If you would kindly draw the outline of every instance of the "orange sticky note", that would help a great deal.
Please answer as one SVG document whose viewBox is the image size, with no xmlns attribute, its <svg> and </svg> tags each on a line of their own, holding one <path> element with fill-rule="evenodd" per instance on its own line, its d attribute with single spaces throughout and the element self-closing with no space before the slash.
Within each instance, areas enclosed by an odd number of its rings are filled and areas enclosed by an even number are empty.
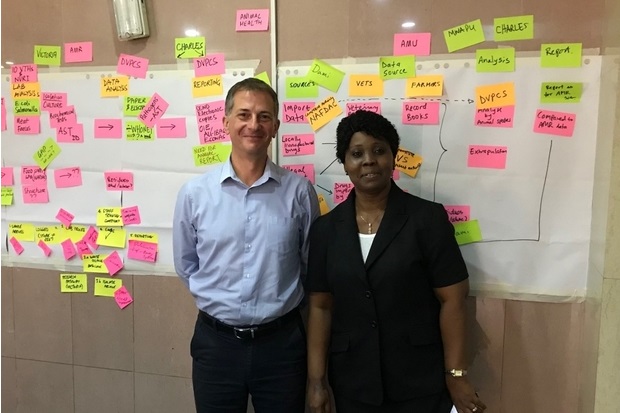
<svg viewBox="0 0 620 413">
<path fill-rule="evenodd" d="M 510 106 L 515 104 L 515 97 L 514 82 L 507 82 L 498 84 L 480 86 L 476 88 L 476 108 L 479 109 L 506 106 Z"/>
<path fill-rule="evenodd" d="M 443 96 L 443 84 L 444 82 L 443 75 L 423 75 L 408 79 L 407 80 L 405 94 L 406 97 L 433 96 Z"/>
<path fill-rule="evenodd" d="M 330 96 L 317 105 L 306 113 L 306 117 L 313 130 L 316 131 L 333 119 L 343 113 L 343 111 L 334 97 Z"/>
<path fill-rule="evenodd" d="M 349 78 L 349 96 L 363 96 L 380 97 L 384 95 L 383 82 L 379 75 L 365 74 L 356 75 L 352 74 Z"/>
</svg>

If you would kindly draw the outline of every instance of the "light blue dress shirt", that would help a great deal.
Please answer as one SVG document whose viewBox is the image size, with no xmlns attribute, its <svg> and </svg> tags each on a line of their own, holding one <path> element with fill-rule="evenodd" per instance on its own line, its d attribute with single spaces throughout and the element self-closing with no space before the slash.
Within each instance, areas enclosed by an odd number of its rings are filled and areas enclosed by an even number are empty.
<svg viewBox="0 0 620 413">
<path fill-rule="evenodd" d="M 229 160 L 220 166 L 188 181 L 179 191 L 174 214 L 173 229 L 173 246 L 175 270 L 191 292 L 199 309 L 229 325 L 252 325 L 265 323 L 285 314 L 299 305 L 305 295 L 301 279 L 305 276 L 308 251 L 308 235 L 311 224 L 319 214 L 318 198 L 312 185 L 308 180 L 274 164 L 268 159 L 263 175 L 249 188 L 237 176 Z"/>
</svg>

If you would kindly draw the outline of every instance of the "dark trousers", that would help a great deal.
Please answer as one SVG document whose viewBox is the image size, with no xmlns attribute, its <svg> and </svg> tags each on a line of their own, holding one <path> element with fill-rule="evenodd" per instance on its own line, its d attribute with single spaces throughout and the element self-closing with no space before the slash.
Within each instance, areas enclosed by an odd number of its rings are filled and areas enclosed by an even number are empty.
<svg viewBox="0 0 620 413">
<path fill-rule="evenodd" d="M 446 390 L 440 394 L 402 401 L 386 401 L 380 406 L 375 406 L 360 402 L 356 400 L 336 396 L 335 401 L 337 413 L 449 413 L 452 407 L 452 403 L 446 388 Z"/>
<path fill-rule="evenodd" d="M 248 394 L 252 396 L 252 403 L 256 413 L 303 413 L 305 408 L 305 398 L 307 367 L 306 362 L 306 334 L 300 315 L 268 335 L 242 340 L 227 332 L 205 323 L 199 314 L 191 344 L 191 354 L 193 358 L 192 378 L 197 413 L 247 413 Z"/>
</svg>

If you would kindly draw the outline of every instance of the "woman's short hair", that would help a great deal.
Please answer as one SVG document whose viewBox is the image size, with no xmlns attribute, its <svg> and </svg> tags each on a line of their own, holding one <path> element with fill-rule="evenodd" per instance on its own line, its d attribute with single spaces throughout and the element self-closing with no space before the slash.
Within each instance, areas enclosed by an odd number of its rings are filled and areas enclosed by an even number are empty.
<svg viewBox="0 0 620 413">
<path fill-rule="evenodd" d="M 344 118 L 339 122 L 336 132 L 336 156 L 340 163 L 344 163 L 346 152 L 348 150 L 352 136 L 357 132 L 363 132 L 377 139 L 387 142 L 395 159 L 399 146 L 400 138 L 394 125 L 387 119 L 381 115 L 367 110 L 359 110 Z"/>
</svg>

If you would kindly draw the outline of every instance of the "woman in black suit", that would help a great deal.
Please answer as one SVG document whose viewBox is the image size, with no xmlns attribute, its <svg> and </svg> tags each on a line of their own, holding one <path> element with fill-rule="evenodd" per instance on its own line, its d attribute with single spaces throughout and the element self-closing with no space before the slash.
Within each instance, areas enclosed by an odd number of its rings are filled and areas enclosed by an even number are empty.
<svg viewBox="0 0 620 413">
<path fill-rule="evenodd" d="M 367 111 L 358 111 L 341 120 L 337 129 L 336 155 L 354 186 L 347 199 L 327 214 L 316 220 L 311 230 L 308 272 L 310 290 L 308 332 L 308 403 L 313 413 L 330 413 L 330 399 L 327 376 L 333 392 L 337 413 L 449 413 L 454 403 L 459 413 L 481 413 L 485 408 L 467 378 L 465 348 L 466 311 L 465 304 L 469 289 L 467 270 L 454 236 L 454 230 L 442 205 L 405 193 L 391 180 L 400 139 L 394 126 L 383 116 Z"/>
</svg>

